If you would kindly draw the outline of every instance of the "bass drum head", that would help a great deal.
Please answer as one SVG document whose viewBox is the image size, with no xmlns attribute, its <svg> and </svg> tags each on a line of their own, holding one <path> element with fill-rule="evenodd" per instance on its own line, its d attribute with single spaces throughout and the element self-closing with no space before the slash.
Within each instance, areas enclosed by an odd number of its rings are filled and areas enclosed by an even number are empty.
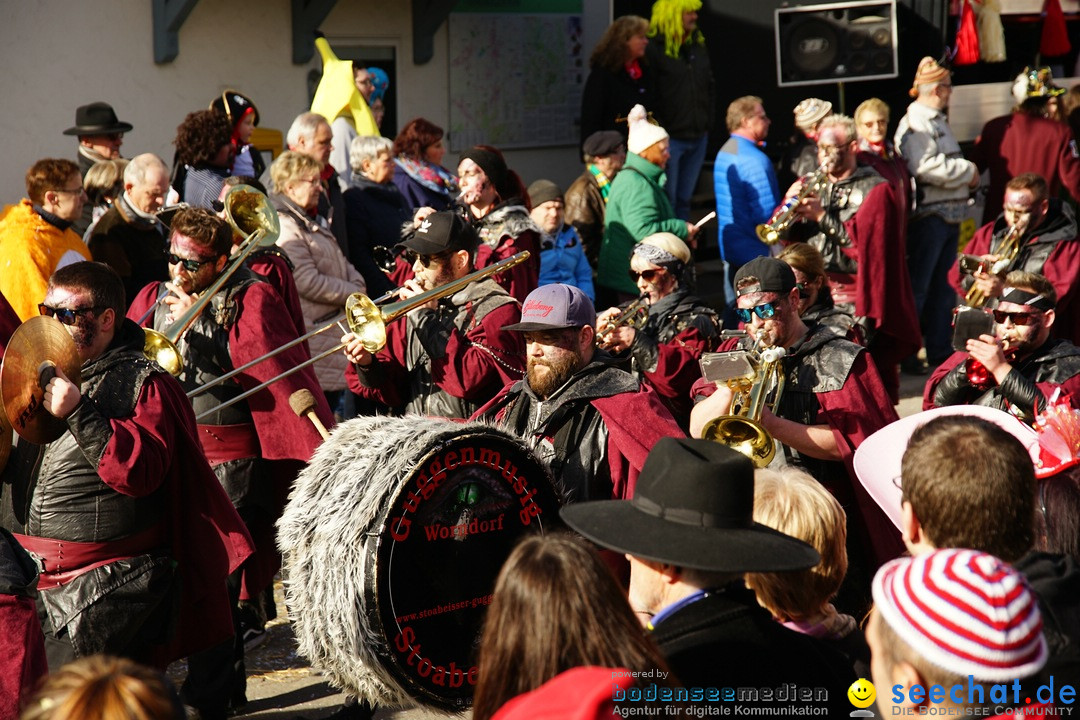
<svg viewBox="0 0 1080 720">
<path fill-rule="evenodd" d="M 517 438 L 489 426 L 418 417 L 358 418 L 338 426 L 301 475 L 279 527 L 279 544 L 286 560 L 287 596 L 301 652 L 341 688 L 382 705 L 418 704 L 457 712 L 470 705 L 476 681 L 476 654 L 483 620 L 499 570 L 518 540 L 528 534 L 547 532 L 558 523 L 559 497 L 546 467 Z"/>
</svg>

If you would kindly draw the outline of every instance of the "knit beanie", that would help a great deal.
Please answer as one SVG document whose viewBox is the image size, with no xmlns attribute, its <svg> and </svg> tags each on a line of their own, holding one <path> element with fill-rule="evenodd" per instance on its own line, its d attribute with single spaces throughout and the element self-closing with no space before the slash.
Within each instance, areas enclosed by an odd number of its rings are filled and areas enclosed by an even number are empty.
<svg viewBox="0 0 1080 720">
<path fill-rule="evenodd" d="M 548 201 L 564 199 L 564 192 L 557 184 L 552 181 L 545 179 L 540 179 L 535 181 L 528 187 L 527 191 L 531 206 L 535 208 Z"/>
<path fill-rule="evenodd" d="M 883 621 L 918 654 L 929 662 L 952 673 L 984 681 L 1001 682 L 1029 676 L 1041 669 L 1047 658 L 1047 647 L 1042 632 L 1042 620 L 1037 601 L 1022 575 L 994 556 L 971 549 L 940 549 L 914 557 L 894 560 L 879 569 L 872 583 L 873 599 Z"/>
<path fill-rule="evenodd" d="M 474 147 L 461 153 L 458 164 L 466 159 L 470 159 L 482 169 L 501 196 L 506 188 L 507 174 L 507 166 L 503 158 L 497 153 L 478 147 Z"/>
<path fill-rule="evenodd" d="M 912 87 L 909 91 L 909 95 L 914 98 L 918 96 L 918 86 L 926 84 L 931 84 L 941 82 L 949 78 L 951 73 L 948 69 L 944 67 L 931 57 L 927 56 L 922 58 L 919 63 Z"/>
<path fill-rule="evenodd" d="M 627 119 L 629 131 L 629 136 L 627 147 L 629 151 L 639 154 L 654 144 L 668 138 L 668 133 L 660 126 L 649 121 L 644 107 L 640 104 L 634 106 L 629 113 Z"/>
</svg>

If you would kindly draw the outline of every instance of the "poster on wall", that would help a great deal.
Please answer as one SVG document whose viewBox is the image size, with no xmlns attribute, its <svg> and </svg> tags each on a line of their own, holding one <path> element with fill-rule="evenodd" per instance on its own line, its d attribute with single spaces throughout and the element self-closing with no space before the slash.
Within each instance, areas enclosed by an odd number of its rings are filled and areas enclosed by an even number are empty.
<svg viewBox="0 0 1080 720">
<path fill-rule="evenodd" d="M 457 151 L 482 143 L 503 148 L 516 148 L 573 145 L 578 142 L 578 130 L 575 124 L 587 67 L 582 44 L 581 0 L 530 0 L 502 1 L 466 0 L 449 17 L 450 150 Z"/>
</svg>

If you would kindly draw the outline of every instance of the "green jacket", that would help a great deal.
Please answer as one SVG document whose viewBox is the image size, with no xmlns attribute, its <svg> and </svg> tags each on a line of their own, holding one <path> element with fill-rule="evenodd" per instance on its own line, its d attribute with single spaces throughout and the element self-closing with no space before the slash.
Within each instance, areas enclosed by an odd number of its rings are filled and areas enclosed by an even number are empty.
<svg viewBox="0 0 1080 720">
<path fill-rule="evenodd" d="M 686 222 L 677 218 L 662 185 L 666 179 L 663 169 L 629 151 L 624 167 L 613 179 L 606 210 L 604 236 L 600 251 L 597 284 L 607 288 L 631 294 L 638 294 L 638 288 L 628 275 L 630 255 L 635 244 L 646 237 L 659 232 L 671 232 L 685 241 L 688 236 Z"/>
</svg>

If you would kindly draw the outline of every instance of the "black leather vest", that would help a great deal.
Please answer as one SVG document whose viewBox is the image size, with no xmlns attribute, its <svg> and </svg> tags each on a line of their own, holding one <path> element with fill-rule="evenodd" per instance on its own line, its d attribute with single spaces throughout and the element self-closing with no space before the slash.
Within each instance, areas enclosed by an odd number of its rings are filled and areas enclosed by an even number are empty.
<svg viewBox="0 0 1080 720">
<path fill-rule="evenodd" d="M 821 201 L 826 216 L 819 222 L 819 232 L 807 241 L 822 253 L 827 271 L 854 274 L 859 270 L 857 260 L 844 252 L 844 248 L 851 247 L 852 241 L 843 225 L 853 218 L 872 189 L 886 180 L 869 166 L 859 166 L 852 175 L 836 183 L 828 185 L 827 191 L 822 194 Z"/>
<path fill-rule="evenodd" d="M 183 359 L 183 369 L 178 379 L 185 391 L 189 392 L 208 383 L 233 369 L 229 345 L 229 333 L 237 318 L 238 308 L 237 297 L 250 285 L 261 281 L 255 273 L 244 267 L 237 270 L 218 292 L 176 345 Z M 243 392 L 237 380 L 232 379 L 192 398 L 192 404 L 196 417 Z M 200 424 L 211 425 L 245 424 L 253 422 L 246 402 L 241 402 L 200 419 Z M 169 308 L 161 303 L 154 312 L 153 327 L 161 331 L 167 328 L 165 317 Z"/>
</svg>

